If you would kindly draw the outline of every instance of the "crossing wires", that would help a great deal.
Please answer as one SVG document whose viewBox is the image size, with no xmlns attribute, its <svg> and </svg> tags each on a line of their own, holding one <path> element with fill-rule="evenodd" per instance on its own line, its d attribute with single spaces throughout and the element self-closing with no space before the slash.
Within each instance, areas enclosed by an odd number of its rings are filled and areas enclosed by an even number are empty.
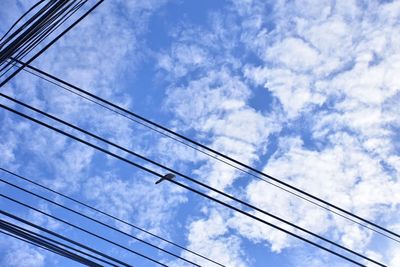
<svg viewBox="0 0 400 267">
<path fill-rule="evenodd" d="M 30 65 L 27 65 L 25 71 L 80 97 L 112 112 L 124 118 L 139 124 L 172 140 L 191 148 L 231 167 L 256 179 L 269 184 L 296 197 L 334 214 L 396 242 L 399 242 L 400 234 L 386 228 L 336 205 L 320 198 L 290 184 L 280 179 L 262 172 L 242 162 L 176 132 L 168 128 L 146 118 L 140 115 L 85 90 L 66 81 Z M 21 61 L 15 60 L 16 63 L 23 64 Z"/>
<path fill-rule="evenodd" d="M 239 199 L 200 182 L 188 176 L 160 164 L 136 153 L 135 153 L 104 139 L 107 144 L 111 144 L 122 150 L 148 161 L 149 162 L 174 173 L 190 181 L 231 199 L 264 214 L 279 220 L 308 234 L 318 238 L 345 251 L 363 259 L 381 266 L 387 266 L 359 253 L 345 247 L 335 242 L 329 240 L 323 237 L 313 233 L 294 224 L 288 222 L 274 215 L 267 213 L 260 209 Z M 264 220 L 239 208 L 233 206 L 199 191 L 188 186 L 173 180 L 168 180 L 171 182 L 181 187 L 198 194 L 253 219 L 293 236 L 318 248 L 326 251 L 341 258 L 360 266 L 366 266 L 349 257 L 335 251 L 296 234 Z M 80 142 L 111 156 L 159 177 L 163 177 L 164 175 L 118 155 L 88 141 L 82 139 L 32 117 L 22 113 L 4 105 L 0 104 L 1 107 L 23 117 L 52 130 L 71 138 L 76 141 Z M 47 116 L 57 120 L 58 122 L 62 122 L 62 120 L 54 117 L 54 116 L 47 114 Z M 96 136 L 82 129 L 81 131 L 93 137 Z M 68 123 L 68 126 L 78 129 L 79 128 Z M 43 111 L 38 113 L 45 115 Z M 24 104 L 25 108 L 30 105 Z"/>
</svg>

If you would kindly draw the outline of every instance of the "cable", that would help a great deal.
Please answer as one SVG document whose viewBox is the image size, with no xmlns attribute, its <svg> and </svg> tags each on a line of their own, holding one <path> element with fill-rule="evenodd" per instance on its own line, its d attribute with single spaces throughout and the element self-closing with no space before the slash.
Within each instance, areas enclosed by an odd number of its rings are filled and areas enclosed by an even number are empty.
<svg viewBox="0 0 400 267">
<path fill-rule="evenodd" d="M 96 263 L 84 257 L 67 250 L 61 247 L 51 243 L 45 240 L 26 233 L 12 226 L 12 224 L 7 224 L 3 223 L 3 220 L 0 220 L 0 229 L 2 229 L 8 232 L 30 241 L 35 244 L 48 248 L 51 251 L 65 257 L 85 265 L 87 266 L 96 267 L 102 267 L 102 265 Z"/>
<path fill-rule="evenodd" d="M 19 21 L 31 11 L 29 10 L 18 19 L 6 33 L 1 39 L 0 42 L 3 41 L 1 44 L 0 43 L 0 47 L 2 47 L 7 43 L 13 38 L 17 35 L 24 29 L 33 21 L 37 18 L 37 15 L 43 13 L 44 9 L 45 10 L 55 2 L 53 1 L 48 1 L 45 6 L 44 6 L 34 15 L 30 18 L 20 27 L 14 32 L 5 40 L 4 41 L 3 40 L 6 36 Z M 40 4 L 40 2 L 44 2 L 44 0 L 42 0 L 37 3 L 38 4 Z"/>
<path fill-rule="evenodd" d="M 96 254 L 113 261 L 124 266 L 129 267 L 133 267 L 133 266 L 117 259 L 113 257 L 103 253 L 83 244 L 68 238 L 64 236 L 52 231 L 40 226 L 28 221 L 21 218 L 17 216 L 2 210 L 0 210 L 0 214 L 2 214 L 8 217 L 39 230 L 47 233 L 75 245 Z"/>
<path fill-rule="evenodd" d="M 229 198 L 249 207 L 254 209 L 267 215 L 281 221 L 309 234 L 319 238 L 327 242 L 351 253 L 381 266 L 386 266 L 382 264 L 375 261 L 352 250 L 351 250 L 323 237 L 309 231 L 289 222 L 282 219 L 274 215 L 268 213 L 256 207 L 249 204 L 230 195 L 226 193 L 213 188 L 189 177 L 179 173 L 164 166 L 165 169 L 170 170 L 175 173 L 191 181 Z M 117 155 L 109 151 L 91 143 L 77 137 L 31 117 L 1 104 L 0 103 L 0 107 L 4 108 L 14 113 L 55 131 L 71 138 L 77 141 L 85 144 L 102 152 L 143 170 L 161 178 L 164 176 L 148 168 L 127 159 Z M 328 251 L 335 255 L 339 254 L 325 247 L 324 250 Z M 320 247 L 322 246 L 310 241 L 308 243 L 314 244 L 315 246 Z M 154 164 L 161 166 L 163 166 L 155 161 Z M 252 218 L 254 216 L 250 214 L 247 214 Z M 297 235 L 293 234 L 292 235 L 297 237 Z"/>
<path fill-rule="evenodd" d="M 228 156 L 169 129 L 137 114 L 91 93 L 30 65 L 27 65 L 26 67 L 49 78 L 46 78 L 39 75 L 26 69 L 23 70 L 63 89 L 82 97 L 87 100 L 139 124 L 166 137 L 174 140 L 199 152 L 209 156 L 234 168 L 253 177 L 280 189 L 297 197 L 350 221 L 375 232 L 376 233 L 398 242 L 398 240 L 367 225 L 354 220 L 357 219 L 396 237 L 400 238 L 400 234 L 396 233 L 381 226 L 371 221 L 361 217 L 355 214 L 309 193 L 305 191 L 258 170 Z M 222 159 L 218 158 L 218 156 L 231 161 L 254 172 L 282 185 L 282 186 L 271 182 L 261 177 L 234 165 Z M 114 108 L 130 115 L 151 125 L 151 126 L 134 119 L 120 112 L 105 106 L 108 105 Z M 71 90 L 64 86 L 50 80 L 50 79 L 54 80 L 71 88 L 83 94 L 82 95 Z M 169 135 L 171 134 L 195 145 L 193 146 L 174 137 Z M 328 207 L 322 205 L 299 194 L 302 194 L 310 198 L 322 203 Z M 349 217 L 329 208 L 332 208 L 351 216 Z M 168 134 L 165 133 L 152 127 L 152 126 L 157 127 L 168 133 Z M 297 192 L 291 191 L 283 187 L 283 186 L 287 187 Z M 212 155 L 206 151 L 217 154 L 217 156 Z M 97 100 L 96 101 L 84 96 L 85 95 Z M 197 146 L 206 150 L 204 151 L 194 146 Z M 22 64 L 23 62 L 16 60 L 18 63 Z"/>
<path fill-rule="evenodd" d="M 91 206 L 82 202 L 57 191 L 36 182 L 32 180 L 0 167 L 0 171 L 1 170 L 10 174 L 18 178 L 28 182 L 37 186 L 44 189 L 56 194 L 76 203 L 92 210 L 96 212 L 106 216 L 140 231 L 174 246 L 208 261 L 220 266 L 225 266 L 209 258 L 191 250 L 186 248 L 183 246 L 175 243 L 157 235 L 150 232 L 129 222 L 123 220 L 107 213 Z"/>
<path fill-rule="evenodd" d="M 73 6 L 73 2 L 57 12 L 53 17 L 43 22 L 36 27 L 40 28 L 35 31 L 33 36 L 26 41 L 24 45 L 12 50 L 13 54 L 18 53 L 13 57 L 17 59 L 22 59 L 27 55 L 34 49 L 45 39 L 61 26 L 62 24 L 78 11 L 88 0 L 81 0 Z M 7 72 L 13 68 L 12 63 L 7 63 L 0 71 L 2 72 L 6 67 L 11 66 L 1 74 L 0 78 L 7 74 Z M 18 51 L 22 49 L 19 53 Z"/>
<path fill-rule="evenodd" d="M 116 246 L 130 252 L 148 260 L 159 265 L 167 267 L 168 266 L 150 257 L 143 254 L 118 243 L 85 229 L 77 225 L 71 223 L 67 221 L 50 214 L 34 207 L 3 194 L 0 194 L 0 197 L 2 197 L 18 204 L 27 208 L 35 211 L 55 220 L 56 220 L 72 227 L 92 236 L 93 236 L 106 242 Z"/>
<path fill-rule="evenodd" d="M 25 228 L 18 226 L 6 221 L 0 220 L 0 222 L 10 225 L 15 228 L 17 228 L 22 231 L 35 236 L 39 238 L 44 240 L 66 248 L 69 250 L 72 250 L 76 252 L 92 258 L 94 259 L 102 262 L 115 267 L 119 267 L 119 265 L 117 265 L 111 262 L 95 256 L 91 254 L 84 251 L 80 250 L 51 238 L 37 233 L 29 230 Z M 21 239 L 22 240 L 31 243 L 31 242 L 27 240 Z M 41 248 L 45 249 L 49 248 L 43 247 Z M 32 243 L 32 244 L 36 245 L 33 243 Z"/>
<path fill-rule="evenodd" d="M 30 59 L 20 67 L 19 66 L 18 70 L 13 73 L 9 76 L 2 82 L 0 84 L 0 88 L 4 85 L 23 69 L 28 64 L 29 64 L 38 57 L 52 45 L 74 27 L 88 15 L 100 5 L 104 0 L 99 0 L 97 3 L 86 12 L 74 22 L 58 35 Z"/>
<path fill-rule="evenodd" d="M 0 229 L 0 233 L 1 233 L 8 236 L 19 240 L 34 246 L 41 248 L 41 249 L 46 250 L 50 252 L 55 253 L 59 255 L 64 256 L 64 255 L 55 250 L 51 249 L 36 243 L 23 238 L 5 231 L 1 230 Z"/>
<path fill-rule="evenodd" d="M 105 223 L 91 217 L 68 207 L 52 200 L 48 198 L 42 196 L 31 191 L 23 188 L 10 182 L 4 180 L 0 178 L 0 181 L 29 194 L 46 201 L 52 204 L 62 208 L 78 215 L 94 222 L 110 229 L 124 235 L 158 250 L 175 257 L 181 260 L 196 266 L 201 266 L 189 260 L 174 253 L 159 247 L 151 243 L 141 239 L 123 231 L 122 231 L 115 227 L 109 225 Z"/>
<path fill-rule="evenodd" d="M 35 48 L 45 39 L 56 30 L 67 20 L 79 10 L 88 0 L 81 0 L 71 8 L 72 3 L 68 6 L 64 7 L 59 13 L 61 14 L 52 18 L 44 24 L 42 28 L 37 32 L 35 37 L 30 40 L 25 46 L 22 51 L 21 51 L 14 57 L 18 59 L 23 57 L 28 54 Z M 16 53 L 19 50 L 15 50 Z"/>
<path fill-rule="evenodd" d="M 31 24 L 27 30 L 15 39 L 9 44 L 8 44 L 6 48 L 1 51 L 0 56 L 0 60 L 1 62 L 10 57 L 11 56 L 13 51 L 27 40 L 32 36 L 36 34 L 35 33 L 45 21 L 65 5 L 67 4 L 66 1 L 58 1 L 58 2 L 53 5 L 53 6 L 48 8 L 47 10 L 42 12 L 44 16 L 40 16 L 41 14 L 36 12 L 35 16 L 40 18 Z"/>
<path fill-rule="evenodd" d="M 366 260 L 379 264 L 375 261 L 359 253 L 315 233 L 288 221 L 263 210 L 257 207 L 235 197 L 201 182 L 175 170 L 165 166 L 157 162 L 126 148 L 116 144 L 101 137 L 74 125 L 58 118 L 52 115 L 37 109 L 29 105 L 4 94 L 0 93 L 0 95 L 10 100 L 34 111 L 40 114 L 52 119 L 65 125 L 97 139 L 108 144 L 148 162 L 166 170 L 182 177 L 190 181 L 217 193 L 248 207 L 264 214 L 277 220 L 293 227 L 299 230 L 322 240 L 328 243 L 353 254 Z"/>
<path fill-rule="evenodd" d="M 27 243 L 38 247 L 45 250 L 55 253 L 57 253 L 50 249 L 30 241 L 17 236 L 2 230 L 0 230 L 0 234 L 1 233 L 8 236 L 22 241 Z"/>
<path fill-rule="evenodd" d="M 49 10 L 24 33 L 19 37 L 6 49 L 4 49 L 8 51 L 2 51 L 2 56 L 3 60 L 8 57 L 10 57 L 14 54 L 21 49 L 23 50 L 14 57 L 19 58 L 23 54 L 29 53 L 40 43 L 49 35 L 56 29 L 69 17 L 79 9 L 86 1 L 81 0 L 77 4 L 76 1 L 68 1 L 71 3 L 64 1 L 60 1 L 53 7 Z M 2 75 L 4 75 L 14 67 L 10 66 Z M 10 65 L 6 64 L 2 71 Z M 64 17 L 68 17 L 65 20 Z"/>
<path fill-rule="evenodd" d="M 8 30 L 0 39 L 0 43 L 2 42 L 3 40 L 17 24 L 28 14 L 38 6 L 44 2 L 44 0 L 40 0 L 30 8 L 21 16 L 14 22 Z M 0 48 L 2 45 L 0 44 Z"/>
</svg>

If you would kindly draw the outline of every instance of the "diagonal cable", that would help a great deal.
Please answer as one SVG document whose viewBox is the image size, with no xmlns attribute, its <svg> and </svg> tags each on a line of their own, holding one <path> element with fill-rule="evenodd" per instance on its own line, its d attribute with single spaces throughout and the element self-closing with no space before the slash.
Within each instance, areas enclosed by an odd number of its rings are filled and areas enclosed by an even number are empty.
<svg viewBox="0 0 400 267">
<path fill-rule="evenodd" d="M 367 219 L 361 217 L 351 212 L 307 192 L 283 181 L 260 171 L 229 156 L 215 150 L 192 139 L 182 135 L 131 111 L 124 108 L 61 79 L 32 66 L 27 65 L 25 71 L 59 87 L 83 98 L 139 124 L 197 151 L 213 158 L 236 169 L 253 177 L 269 184 L 306 201 L 363 227 L 373 231 L 394 241 L 399 242 L 399 240 L 392 237 L 393 236 L 400 238 L 400 234 L 379 225 Z M 239 167 L 229 162 L 233 162 L 242 167 Z M 23 62 L 16 60 L 18 63 L 23 64 Z M 72 91 L 77 90 L 79 93 Z"/>
<path fill-rule="evenodd" d="M 377 264 L 380 266 L 387 266 L 341 245 L 305 229 L 297 225 L 284 220 L 279 217 L 266 212 L 254 206 L 232 196 L 198 181 L 158 163 L 150 160 L 145 157 L 138 155 L 140 157 L 152 163 L 187 179 L 217 193 L 229 198 L 239 203 L 249 207 L 275 219 L 276 219 L 300 230 L 327 242 L 348 252 L 358 256 L 366 260 Z M 113 157 L 139 168 L 160 178 L 164 176 L 155 171 L 141 165 L 118 155 L 98 146 L 52 126 L 34 118 L 13 109 L 4 105 L 0 104 L 1 107 L 18 115 L 59 133 L 64 135 L 98 150 Z M 355 263 L 355 261 L 336 252 L 320 245 L 312 241 L 310 241 L 296 234 L 289 232 L 292 235 L 306 242 L 326 251 L 350 261 L 351 262 Z M 253 218 L 252 214 L 242 211 L 250 217 Z M 265 224 L 271 226 L 271 223 L 264 221 Z M 283 229 L 275 225 L 278 230 Z M 357 264 L 360 266 L 365 266 L 363 265 Z M 129 152 L 132 153 L 137 154 L 134 152 Z"/>
<path fill-rule="evenodd" d="M 83 202 L 68 196 L 62 193 L 45 186 L 25 177 L 22 176 L 4 168 L 0 167 L 0 170 L 4 171 L 18 178 L 28 182 L 62 197 L 96 212 L 106 216 L 114 220 L 124 224 L 158 239 L 192 254 L 197 256 L 210 262 L 220 266 L 225 266 L 213 260 L 194 251 L 186 248 L 185 247 L 174 242 L 166 239 L 160 236 L 150 232 L 146 230 L 131 223 L 109 214 L 90 205 L 86 204 Z"/>
</svg>

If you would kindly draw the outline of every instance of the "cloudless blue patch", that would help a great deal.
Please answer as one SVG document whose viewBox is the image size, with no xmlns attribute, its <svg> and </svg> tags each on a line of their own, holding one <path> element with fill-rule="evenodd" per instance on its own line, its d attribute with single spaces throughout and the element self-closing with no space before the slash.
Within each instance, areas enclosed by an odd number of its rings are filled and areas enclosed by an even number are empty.
<svg viewBox="0 0 400 267">
<path fill-rule="evenodd" d="M 164 8 L 155 13 L 152 17 L 149 24 L 149 30 L 145 37 L 146 41 L 151 49 L 158 50 L 166 47 L 174 40 L 170 37 L 171 29 L 179 28 L 182 25 L 187 25 L 206 26 L 210 12 L 215 12 L 221 9 L 225 5 L 225 1 L 204 0 L 206 1 L 173 1 L 166 4 Z"/>
</svg>

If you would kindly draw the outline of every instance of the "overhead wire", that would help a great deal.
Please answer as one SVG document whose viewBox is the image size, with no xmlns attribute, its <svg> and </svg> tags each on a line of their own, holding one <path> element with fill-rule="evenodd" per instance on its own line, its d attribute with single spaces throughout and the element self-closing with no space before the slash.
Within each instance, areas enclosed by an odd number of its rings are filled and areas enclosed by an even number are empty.
<svg viewBox="0 0 400 267">
<path fill-rule="evenodd" d="M 18 18 L 10 27 L 0 39 L 0 47 L 2 47 L 2 42 L 15 26 L 26 16 L 37 7 L 43 3 L 44 1 L 45 0 L 40 0 L 31 7 Z"/>
<path fill-rule="evenodd" d="M 372 262 L 377 263 L 377 262 L 357 252 L 315 233 L 288 221 L 282 218 L 257 207 L 233 196 L 222 191 L 214 188 L 204 183 L 190 177 L 184 174 L 148 158 L 133 151 L 119 145 L 81 128 L 74 125 L 50 114 L 42 111 L 25 103 L 4 94 L 0 92 L 0 96 L 1 96 L 38 113 L 49 118 L 65 125 L 80 132 L 92 137 L 105 143 L 137 157 L 148 162 L 175 174 L 201 186 L 239 203 L 247 207 L 262 213 L 270 217 L 286 224 L 321 240 L 353 254 L 364 259 Z"/>
<path fill-rule="evenodd" d="M 38 230 L 46 233 L 52 236 L 54 236 L 69 243 L 84 249 L 102 257 L 115 262 L 123 266 L 128 267 L 133 267 L 132 265 L 117 259 L 109 255 L 99 251 L 79 242 L 71 239 L 67 237 L 55 232 L 29 221 L 23 219 L 15 215 L 10 213 L 3 210 L 0 210 L 0 214 L 24 224 L 28 225 Z"/>
<path fill-rule="evenodd" d="M 251 208 L 264 214 L 287 224 L 331 244 L 366 260 L 377 264 L 381 266 L 387 266 L 363 255 L 332 241 L 314 233 L 294 224 L 287 221 L 279 217 L 266 212 L 252 205 L 234 197 L 226 193 L 211 187 L 207 185 L 169 168 L 162 165 L 156 162 L 152 161 L 152 163 L 165 169 L 175 173 L 187 179 L 192 182 L 196 183 L 212 191 L 216 192 L 237 202 L 241 204 Z M 164 176 L 159 174 L 159 173 L 132 161 L 118 155 L 98 146 L 59 129 L 18 111 L 4 105 L 0 104 L 0 108 L 1 107 L 12 112 L 16 114 L 55 131 L 98 150 L 102 152 L 127 163 L 154 175 L 160 177 Z M 331 253 L 337 256 L 340 255 L 332 250 L 325 247 L 323 247 L 316 243 L 308 240 L 304 242 L 306 242 Z M 350 258 L 341 255 L 341 258 L 347 259 L 354 263 Z M 245 214 L 250 217 L 255 216 L 243 211 L 241 212 Z M 290 233 L 294 236 L 299 238 L 304 241 L 301 237 L 293 233 Z M 142 159 L 146 159 L 145 157 L 139 155 L 136 157 L 141 157 Z M 270 226 L 272 225 L 265 221 L 263 222 Z M 132 154 L 137 154 L 134 152 L 129 152 Z M 125 148 L 120 148 L 123 150 Z M 150 162 L 151 160 L 147 159 Z"/>
<path fill-rule="evenodd" d="M 20 51 L 17 55 L 12 57 L 20 59 L 23 55 L 29 54 L 32 50 L 52 33 L 59 28 L 62 24 L 79 10 L 83 7 L 87 0 L 81 0 L 72 6 L 73 2 L 58 12 L 61 14 L 57 14 L 53 17 L 44 23 L 40 29 L 36 33 L 35 37 L 31 38 L 28 44 L 24 46 L 22 51 Z M 17 52 L 18 50 L 14 51 Z"/>
<path fill-rule="evenodd" d="M 59 251 L 49 248 L 45 246 L 23 238 L 8 232 L 3 230 L 0 230 L 0 233 L 8 236 L 12 238 L 17 239 L 26 243 L 42 249 L 59 255 L 65 257 L 64 254 L 59 252 Z M 111 265 L 114 266 L 119 267 L 116 265 Z"/>
<path fill-rule="evenodd" d="M 201 266 L 189 260 L 174 253 L 155 245 L 151 243 L 119 229 L 101 221 L 76 210 L 75 210 L 57 202 L 26 189 L 19 186 L 8 181 L 4 180 L 0 177 L 0 182 L 7 184 L 19 190 L 34 196 L 52 204 L 76 214 L 89 220 L 105 227 L 126 236 L 146 245 L 151 247 L 176 258 L 192 265 L 197 266 Z"/>
<path fill-rule="evenodd" d="M 97 8 L 100 4 L 104 2 L 104 0 L 100 0 L 97 2 L 88 10 L 75 21 L 60 33 L 53 39 L 41 49 L 26 62 L 10 75 L 3 81 L 0 84 L 0 88 L 4 85 L 23 69 L 27 64 L 29 64 L 38 57 L 69 31 L 73 28 L 86 17 Z M 1 59 L 4 60 L 6 59 Z"/>
<path fill-rule="evenodd" d="M 30 65 L 26 65 L 27 69 L 23 70 L 29 73 L 70 92 L 126 118 L 164 136 L 180 143 L 215 159 L 236 169 L 253 177 L 269 184 L 321 208 L 372 231 L 378 234 L 386 237 L 394 241 L 399 242 L 399 240 L 392 237 L 393 236 L 400 238 L 400 234 L 379 225 L 370 220 L 366 219 L 327 201 L 322 199 L 279 179 L 264 173 L 256 169 L 211 148 L 167 128 L 120 106 L 102 98 L 50 74 Z M 248 171 L 218 157 L 223 158 L 250 170 Z M 259 176 L 259 174 L 275 182 L 274 183 Z M 75 92 L 68 88 L 72 88 L 80 93 Z M 23 62 L 16 60 L 21 65 Z M 128 116 L 123 113 L 128 114 L 134 118 Z M 178 137 L 186 141 L 179 140 Z M 214 155 L 207 152 L 215 153 Z M 193 144 L 192 146 L 186 142 Z M 161 131 L 155 128 L 161 129 Z M 257 173 L 255 174 L 249 171 Z"/>
<path fill-rule="evenodd" d="M 4 229 L 3 230 L 18 236 L 22 238 L 24 238 L 32 242 L 47 248 L 52 251 L 60 255 L 87 266 L 96 267 L 101 267 L 103 266 L 95 262 L 73 252 L 51 243 L 45 240 L 29 234 L 16 228 L 11 224 L 5 224 L 1 219 L 0 221 L 0 229 Z"/>
<path fill-rule="evenodd" d="M 78 254 L 82 254 L 89 257 L 114 267 L 119 267 L 120 265 L 115 264 L 102 258 L 95 256 L 94 255 L 78 249 L 61 242 L 49 237 L 40 234 L 22 227 L 0 219 L 0 222 L 11 225 L 15 228 L 17 228 L 22 231 L 35 236 L 41 239 L 62 247 L 63 247 L 70 251 L 74 251 L 78 253 Z M 34 245 L 38 245 L 28 240 L 22 239 L 24 238 L 14 237 L 16 238 L 31 244 Z M 58 253 L 46 247 L 40 247 L 47 250 L 48 250 L 55 253 Z"/>
<path fill-rule="evenodd" d="M 117 242 L 111 240 L 93 232 L 86 229 L 77 225 L 60 218 L 42 210 L 34 207 L 30 205 L 16 199 L 4 194 L 0 194 L 0 198 L 1 197 L 25 207 L 48 217 L 55 220 L 67 225 L 87 234 L 95 237 L 108 243 L 125 250 L 131 253 L 150 261 L 159 265 L 167 267 L 167 265 L 151 257 L 130 248 L 124 245 L 122 245 Z"/>
<path fill-rule="evenodd" d="M 72 2 L 59 11 L 52 17 L 38 25 L 38 29 L 39 28 L 29 40 L 26 40 L 25 46 L 18 47 L 12 51 L 15 55 L 12 57 L 20 60 L 30 53 L 41 43 L 49 36 L 55 31 L 67 20 L 79 10 L 88 0 L 81 0 L 76 3 Z M 2 72 L 0 78 L 6 75 L 16 65 L 11 62 L 1 68 L 0 72 Z M 4 71 L 7 67 L 9 68 Z"/>
<path fill-rule="evenodd" d="M 36 13 L 35 16 L 39 18 L 30 25 L 27 30 L 10 42 L 5 48 L 1 50 L 0 57 L 0 62 L 2 62 L 6 59 L 10 57 L 16 49 L 22 45 L 33 36 L 34 36 L 41 26 L 44 23 L 50 18 L 68 2 L 64 1 L 58 1 L 52 6 L 48 8 L 41 13 Z"/>
<path fill-rule="evenodd" d="M 135 225 L 125 220 L 119 218 L 96 208 L 83 202 L 50 188 L 32 180 L 28 178 L 22 176 L 4 168 L 0 167 L 0 171 L 1 170 L 27 182 L 28 182 L 46 190 L 55 194 L 71 201 L 87 208 L 100 214 L 107 216 L 107 217 L 124 224 L 158 239 L 185 251 L 201 258 L 215 264 L 220 266 L 224 266 L 224 265 L 215 261 L 192 250 L 188 249 L 183 246 L 162 237 Z"/>
</svg>

